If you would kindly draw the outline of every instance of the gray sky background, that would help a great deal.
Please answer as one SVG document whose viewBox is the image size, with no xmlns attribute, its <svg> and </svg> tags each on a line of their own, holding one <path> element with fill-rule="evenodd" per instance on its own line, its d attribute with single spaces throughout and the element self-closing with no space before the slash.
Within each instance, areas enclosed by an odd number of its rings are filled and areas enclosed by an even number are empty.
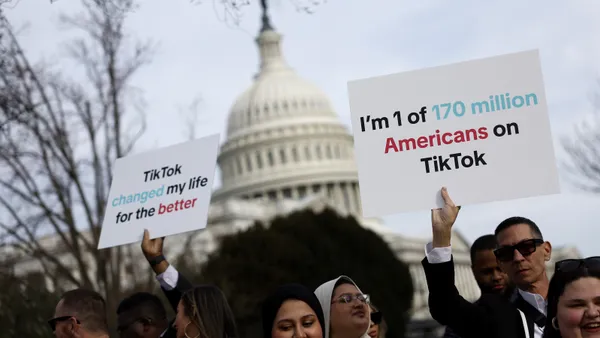
<svg viewBox="0 0 600 338">
<path fill-rule="evenodd" d="M 569 132 L 575 124 L 593 111 L 589 98 L 600 70 L 600 2 L 595 0 L 581 1 L 465 1 L 331 0 L 316 8 L 314 15 L 295 11 L 292 0 L 273 0 L 271 12 L 272 23 L 284 35 L 283 50 L 288 63 L 302 76 L 316 83 L 330 98 L 342 121 L 351 129 L 346 87 L 348 80 L 405 71 L 532 49 L 540 49 L 554 139 Z M 133 82 L 146 96 L 149 127 L 136 152 L 185 141 L 184 121 L 179 111 L 200 95 L 201 99 L 198 136 L 224 131 L 230 106 L 239 94 L 249 86 L 258 68 L 258 54 L 254 41 L 259 25 L 259 13 L 257 1 L 243 8 L 243 15 L 238 25 L 225 18 L 217 1 L 206 0 L 194 5 L 186 0 L 145 1 L 130 17 L 129 27 L 135 37 L 151 39 L 159 43 L 154 62 L 142 70 Z M 561 195 L 525 199 L 463 207 L 456 227 L 470 240 L 491 232 L 502 219 L 515 215 L 527 216 L 537 222 L 547 238 L 555 245 L 576 245 L 585 256 L 598 255 L 600 197 L 582 194 L 564 185 Z M 67 68 L 69 64 L 64 61 L 64 44 L 74 33 L 59 28 L 58 17 L 60 12 L 73 13 L 80 8 L 77 0 L 58 0 L 52 4 L 47 0 L 13 0 L 13 5 L 4 8 L 9 20 L 16 26 L 28 25 L 22 34 L 22 42 L 31 57 Z M 385 218 L 386 225 L 407 236 L 427 237 L 430 233 L 429 211 L 390 216 Z M 563 156 L 555 141 L 557 157 Z M 76 78 L 79 72 L 70 70 Z"/>
</svg>

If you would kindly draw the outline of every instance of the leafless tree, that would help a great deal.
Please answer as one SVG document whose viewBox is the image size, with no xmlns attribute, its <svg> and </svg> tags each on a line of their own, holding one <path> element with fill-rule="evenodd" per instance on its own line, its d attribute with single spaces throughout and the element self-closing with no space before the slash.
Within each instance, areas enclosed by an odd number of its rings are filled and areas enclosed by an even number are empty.
<svg viewBox="0 0 600 338">
<path fill-rule="evenodd" d="M 235 25 L 239 25 L 244 13 L 245 7 L 258 3 L 259 0 L 189 0 L 193 4 L 204 4 L 212 1 L 213 8 L 217 16 L 226 23 L 232 23 Z M 310 14 L 312 14 L 317 6 L 318 6 L 328 1 L 326 0 L 288 0 L 298 11 Z"/>
<path fill-rule="evenodd" d="M 85 33 L 85 37 L 68 44 L 68 52 L 75 62 L 83 67 L 84 81 L 68 78 L 76 69 L 61 72 L 46 65 L 34 65 L 23 50 L 13 29 L 7 24 L 0 26 L 5 54 L 0 73 L 0 120 L 8 121 L 0 131 L 0 230 L 15 252 L 35 260 L 56 286 L 76 286 L 96 288 L 104 293 L 110 306 L 121 296 L 122 280 L 125 276 L 134 283 L 139 276 L 124 265 L 130 253 L 127 246 L 97 251 L 98 242 L 115 159 L 128 154 L 145 128 L 144 115 L 130 112 L 140 111 L 136 93 L 130 85 L 131 79 L 139 69 L 150 61 L 152 46 L 148 43 L 128 43 L 124 26 L 127 12 L 134 6 L 133 0 L 83 0 L 84 12 L 74 17 L 62 17 L 64 23 Z"/>
<path fill-rule="evenodd" d="M 561 142 L 568 158 L 561 163 L 569 181 L 576 187 L 584 191 L 596 194 L 600 194 L 600 78 L 596 83 L 596 89 L 592 97 L 592 104 L 595 112 L 575 126 L 573 134 L 562 138 Z"/>
</svg>

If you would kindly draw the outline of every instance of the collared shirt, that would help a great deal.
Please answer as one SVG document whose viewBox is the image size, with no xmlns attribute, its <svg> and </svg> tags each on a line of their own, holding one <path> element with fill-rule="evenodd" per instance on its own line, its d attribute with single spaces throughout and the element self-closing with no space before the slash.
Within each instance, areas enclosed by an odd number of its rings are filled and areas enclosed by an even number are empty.
<svg viewBox="0 0 600 338">
<path fill-rule="evenodd" d="M 436 264 L 443 263 L 451 261 L 451 254 L 452 256 L 451 246 L 447 247 L 437 248 L 433 248 L 432 243 L 430 242 L 425 245 L 425 253 L 427 260 L 430 264 Z M 545 315 L 546 315 L 547 311 L 547 304 L 545 299 L 541 295 L 528 292 L 518 289 L 518 291 L 526 302 L 527 302 L 533 306 L 539 311 Z M 534 338 L 542 338 L 543 334 L 543 328 L 538 326 L 537 324 L 534 324 Z"/>
<path fill-rule="evenodd" d="M 518 291 L 521 296 L 525 301 L 533 306 L 541 313 L 545 315 L 547 314 L 547 302 L 541 295 L 532 293 L 518 289 Z M 534 333 L 534 338 L 542 338 L 543 334 L 543 328 L 536 324 L 534 328 L 535 328 Z"/>
</svg>

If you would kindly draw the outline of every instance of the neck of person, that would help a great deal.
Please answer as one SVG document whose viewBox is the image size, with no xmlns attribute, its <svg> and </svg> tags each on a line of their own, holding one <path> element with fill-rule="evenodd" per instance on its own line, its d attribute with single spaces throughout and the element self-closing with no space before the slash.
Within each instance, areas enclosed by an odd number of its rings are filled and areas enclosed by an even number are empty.
<svg viewBox="0 0 600 338">
<path fill-rule="evenodd" d="M 530 284 L 519 286 L 519 289 L 531 293 L 540 295 L 545 299 L 547 299 L 549 284 L 549 280 L 546 274 L 547 273 L 544 273 L 539 280 Z"/>
</svg>

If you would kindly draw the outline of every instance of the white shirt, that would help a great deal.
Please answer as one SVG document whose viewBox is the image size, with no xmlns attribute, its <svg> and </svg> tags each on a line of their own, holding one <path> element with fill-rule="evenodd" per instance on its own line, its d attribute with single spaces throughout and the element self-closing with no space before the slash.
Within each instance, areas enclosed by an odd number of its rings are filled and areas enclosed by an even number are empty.
<svg viewBox="0 0 600 338">
<path fill-rule="evenodd" d="M 451 246 L 447 247 L 433 248 L 431 241 L 425 245 L 425 252 L 427 260 L 430 264 L 436 264 L 443 263 L 451 261 L 451 254 L 452 256 Z M 542 313 L 546 315 L 547 304 L 545 300 L 541 295 L 537 294 L 530 293 L 519 289 L 518 291 L 525 301 L 526 301 L 537 309 Z M 542 338 L 543 334 L 543 329 L 536 324 L 534 324 L 534 338 Z"/>
<path fill-rule="evenodd" d="M 171 265 L 169 265 L 167 269 L 162 273 L 156 276 L 156 278 L 160 284 L 163 289 L 167 290 L 171 290 L 175 288 L 177 284 L 179 275 L 178 271 Z"/>
</svg>

